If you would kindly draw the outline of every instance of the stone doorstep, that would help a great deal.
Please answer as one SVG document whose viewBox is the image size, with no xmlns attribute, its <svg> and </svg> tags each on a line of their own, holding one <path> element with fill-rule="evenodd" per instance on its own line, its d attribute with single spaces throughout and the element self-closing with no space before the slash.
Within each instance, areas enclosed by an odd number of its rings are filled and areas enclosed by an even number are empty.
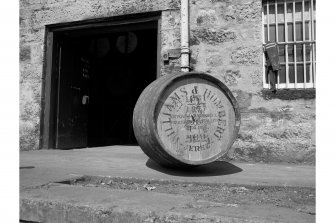
<svg viewBox="0 0 335 223">
<path fill-rule="evenodd" d="M 73 222 L 84 223 L 107 222 L 156 222 L 159 218 L 160 222 L 178 222 L 199 221 L 208 222 L 212 221 L 221 222 L 233 221 L 233 219 L 238 222 L 268 222 L 259 220 L 255 221 L 247 221 L 244 219 L 230 217 L 225 217 L 211 216 L 203 214 L 185 214 L 169 211 L 165 213 L 159 213 L 147 210 L 137 211 L 123 207 L 118 210 L 101 208 L 93 208 L 89 206 L 82 206 L 65 203 L 55 203 L 48 201 L 38 201 L 27 199 L 21 199 L 20 204 L 20 219 L 25 221 L 42 222 Z M 235 220 L 239 219 L 239 221 Z"/>
<path fill-rule="evenodd" d="M 20 220 L 38 222 L 64 222 L 93 223 L 98 222 L 102 223 L 113 222 L 184 222 L 276 222 L 290 222 L 290 219 L 294 219 L 298 222 L 314 222 L 314 216 L 303 214 L 290 209 L 266 205 L 260 206 L 246 206 L 234 204 L 224 204 L 207 201 L 197 200 L 190 196 L 159 193 L 151 191 L 141 191 L 111 190 L 106 188 L 90 187 L 82 187 L 58 184 L 53 183 L 44 186 L 24 189 L 20 194 Z"/>
<path fill-rule="evenodd" d="M 44 188 L 29 189 L 21 194 L 20 203 L 20 220 L 39 222 L 78 222 L 82 223 L 103 222 L 153 222 L 159 219 L 164 222 L 181 222 L 198 220 L 205 221 L 221 220 L 218 216 L 209 216 L 197 213 L 182 213 L 178 211 L 184 209 L 194 202 L 193 198 L 188 196 L 174 195 L 151 192 L 116 190 L 107 190 L 104 188 L 82 187 L 78 187 L 59 185 L 51 185 L 50 187 Z"/>
</svg>

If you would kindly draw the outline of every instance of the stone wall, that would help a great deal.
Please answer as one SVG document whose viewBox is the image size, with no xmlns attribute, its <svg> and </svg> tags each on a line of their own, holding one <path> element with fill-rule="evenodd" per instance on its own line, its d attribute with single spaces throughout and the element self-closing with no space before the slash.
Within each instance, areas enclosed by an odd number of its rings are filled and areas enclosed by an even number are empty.
<svg viewBox="0 0 335 223">
<path fill-rule="evenodd" d="M 122 15 L 158 11 L 162 11 L 162 22 L 161 36 L 162 40 L 162 52 L 167 49 L 180 47 L 179 10 L 181 3 L 177 0 L 96 0 L 92 1 L 84 0 L 20 0 L 20 150 L 34 150 L 39 148 L 40 124 L 42 76 L 44 61 L 45 39 L 45 26 L 52 24 L 118 16 Z M 162 74 L 179 71 L 180 67 L 177 60 L 172 60 L 170 65 L 165 67 L 162 64 Z"/>
<path fill-rule="evenodd" d="M 228 159 L 262 162 L 281 162 L 314 163 L 315 155 L 315 90 L 282 90 L 276 95 L 263 89 L 261 0 L 190 0 L 190 30 L 191 70 L 205 72 L 217 77 L 229 87 L 237 99 L 241 110 L 242 122 L 238 139 L 234 144 Z M 145 12 L 156 11 L 162 11 L 161 26 L 161 51 L 162 59 L 165 53 L 180 50 L 180 0 L 94 0 L 90 1 L 80 0 L 20 0 L 20 144 L 21 150 L 39 149 L 42 71 L 44 62 L 45 25 L 59 23 Z M 161 60 L 161 75 L 166 75 L 180 71 L 180 58 L 177 54 L 168 61 Z"/>
<path fill-rule="evenodd" d="M 190 0 L 191 8 L 190 14 L 191 36 L 191 64 L 193 70 L 210 73 L 225 83 L 231 90 L 237 99 L 241 112 L 241 127 L 238 138 L 227 159 L 261 162 L 280 162 L 315 163 L 315 90 L 281 90 L 274 96 L 272 92 L 263 89 L 263 74 L 262 31 L 261 0 Z"/>
</svg>

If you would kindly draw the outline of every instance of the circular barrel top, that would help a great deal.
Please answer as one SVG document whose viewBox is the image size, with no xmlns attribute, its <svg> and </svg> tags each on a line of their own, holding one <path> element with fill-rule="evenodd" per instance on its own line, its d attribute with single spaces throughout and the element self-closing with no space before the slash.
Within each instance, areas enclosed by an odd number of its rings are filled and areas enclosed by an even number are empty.
<svg viewBox="0 0 335 223">
<path fill-rule="evenodd" d="M 156 107 L 154 111 L 154 122 L 156 130 L 160 143 L 167 153 L 183 163 L 192 164 L 202 164 L 210 162 L 225 154 L 234 142 L 236 138 L 240 123 L 240 115 L 236 101 L 229 89 L 221 82 L 217 79 L 207 74 L 191 72 L 170 77 L 161 91 L 156 103 Z"/>
</svg>

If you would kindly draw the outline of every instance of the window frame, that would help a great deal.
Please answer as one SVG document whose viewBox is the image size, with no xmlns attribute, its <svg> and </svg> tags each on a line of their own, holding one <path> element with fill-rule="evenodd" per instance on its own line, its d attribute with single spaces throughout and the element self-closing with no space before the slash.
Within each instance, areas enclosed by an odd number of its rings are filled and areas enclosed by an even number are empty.
<svg viewBox="0 0 335 223">
<path fill-rule="evenodd" d="M 308 89 L 316 87 L 315 81 L 316 61 L 315 53 L 316 49 L 315 25 L 316 23 L 315 15 L 316 11 L 314 7 L 316 0 L 262 0 L 262 38 L 263 46 L 267 43 L 270 38 L 270 26 L 275 25 L 275 43 L 279 46 L 284 46 L 285 51 L 284 62 L 280 62 L 281 66 L 285 66 L 285 83 L 279 83 L 279 76 L 278 74 L 276 88 L 279 89 Z M 267 81 L 266 63 L 265 54 L 263 54 L 263 88 L 269 89 L 271 85 Z M 302 40 L 296 41 L 296 22 L 299 21 L 302 25 Z M 304 72 L 303 75 L 304 83 L 298 83 L 297 74 L 297 69 L 302 63 Z M 284 42 L 279 42 L 278 35 L 278 24 L 284 24 Z M 283 13 L 284 21 L 278 21 L 278 4 L 284 4 L 284 11 Z M 301 3 L 301 19 L 297 20 L 295 19 L 297 13 L 295 7 L 297 3 Z M 293 65 L 294 69 L 294 83 L 289 81 L 289 67 Z M 302 61 L 297 61 L 297 46 L 302 46 Z M 274 22 L 270 22 L 269 16 L 270 6 L 274 6 Z M 293 8 L 292 13 L 292 18 L 290 22 L 288 19 L 289 12 L 288 14 L 287 5 L 291 3 Z M 288 35 L 288 24 L 292 24 L 292 32 L 293 40 L 289 42 Z M 293 51 L 293 61 L 289 61 L 288 48 L 289 45 L 293 45 L 292 49 Z M 310 57 L 309 61 L 306 61 L 306 49 L 308 44 L 310 47 Z M 310 66 L 310 71 L 309 73 L 310 81 L 306 83 L 307 66 Z M 311 24 L 309 24 L 308 40 L 306 40 L 306 22 Z M 309 11 L 305 14 L 305 3 L 309 1 Z M 265 7 L 266 9 L 266 22 L 265 19 Z M 308 13 L 308 17 L 304 16 Z"/>
</svg>

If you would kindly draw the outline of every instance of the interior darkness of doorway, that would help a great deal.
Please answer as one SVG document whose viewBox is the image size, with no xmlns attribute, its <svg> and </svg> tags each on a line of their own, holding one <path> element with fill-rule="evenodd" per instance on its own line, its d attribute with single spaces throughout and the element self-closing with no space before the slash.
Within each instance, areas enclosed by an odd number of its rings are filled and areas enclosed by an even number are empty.
<svg viewBox="0 0 335 223">
<path fill-rule="evenodd" d="M 69 31 L 61 32 L 57 34 L 57 38 L 64 43 L 63 46 L 68 46 L 68 53 L 74 55 L 79 55 L 79 62 L 68 66 L 73 66 L 72 70 L 84 78 L 80 82 L 81 93 L 79 103 L 86 108 L 85 115 L 79 114 L 82 118 L 72 120 L 83 123 L 74 123 L 73 126 L 87 126 L 78 128 L 66 129 L 63 132 L 63 136 L 68 138 L 71 142 L 64 141 L 60 148 L 69 148 L 90 147 L 114 145 L 136 144 L 132 126 L 132 115 L 135 104 L 140 94 L 146 86 L 156 79 L 157 75 L 157 25 L 141 25 L 144 27 L 131 25 L 131 26 L 124 25 L 107 29 L 97 29 Z M 58 94 L 63 91 L 66 92 L 63 88 L 70 86 L 75 93 L 78 83 L 74 83 L 79 78 L 70 78 L 70 83 L 60 86 Z M 69 103 L 59 98 L 57 102 L 59 108 L 67 109 L 67 105 L 60 106 L 64 103 Z M 56 125 L 61 125 L 60 111 L 55 118 Z M 83 95 L 89 96 L 89 100 L 84 103 Z M 85 138 L 76 145 L 77 137 Z M 57 134 L 57 126 L 56 127 L 56 136 L 61 141 L 61 134 Z M 64 116 L 77 115 L 68 112 Z M 87 83 L 82 84 L 86 79 Z M 77 131 L 85 131 L 80 133 Z"/>
</svg>

